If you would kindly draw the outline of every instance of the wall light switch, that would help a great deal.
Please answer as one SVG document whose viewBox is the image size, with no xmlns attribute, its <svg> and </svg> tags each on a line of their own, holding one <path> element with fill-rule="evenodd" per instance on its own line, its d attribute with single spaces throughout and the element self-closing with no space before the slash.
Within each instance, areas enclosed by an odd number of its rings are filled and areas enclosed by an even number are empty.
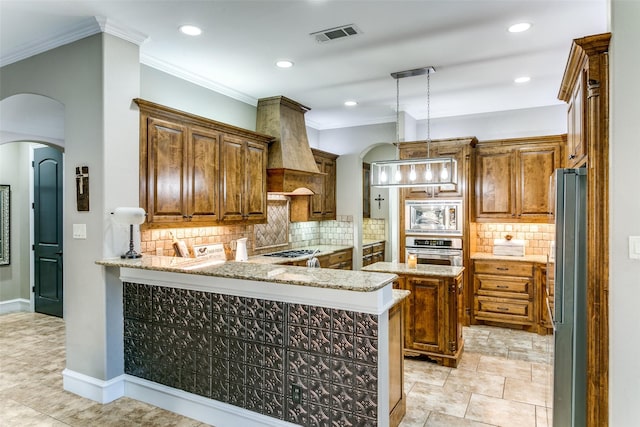
<svg viewBox="0 0 640 427">
<path fill-rule="evenodd" d="M 632 259 L 640 259 L 640 236 L 629 236 L 629 258 Z"/>
<path fill-rule="evenodd" d="M 76 239 L 86 239 L 87 236 L 86 231 L 86 224 L 73 224 L 73 238 Z"/>
</svg>

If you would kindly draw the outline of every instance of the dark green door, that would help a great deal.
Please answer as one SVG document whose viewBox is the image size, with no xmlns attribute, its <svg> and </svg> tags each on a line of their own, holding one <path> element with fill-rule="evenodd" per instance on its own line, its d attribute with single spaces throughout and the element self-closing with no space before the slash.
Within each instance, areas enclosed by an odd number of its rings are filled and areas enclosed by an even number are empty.
<svg viewBox="0 0 640 427">
<path fill-rule="evenodd" d="M 63 182 L 63 174 L 62 153 L 55 149 L 47 147 L 34 150 L 34 258 L 35 262 L 34 271 L 34 299 L 36 312 L 62 317 L 63 313 L 63 241 L 62 228 L 63 202 L 62 198 Z"/>
</svg>

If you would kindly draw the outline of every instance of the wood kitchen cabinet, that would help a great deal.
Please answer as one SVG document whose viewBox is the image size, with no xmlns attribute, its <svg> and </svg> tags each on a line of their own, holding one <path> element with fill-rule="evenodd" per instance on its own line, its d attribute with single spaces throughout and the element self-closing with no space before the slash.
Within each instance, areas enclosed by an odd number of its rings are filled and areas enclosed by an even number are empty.
<svg viewBox="0 0 640 427">
<path fill-rule="evenodd" d="M 228 125 L 140 99 L 134 99 L 140 109 L 140 205 L 148 213 L 144 228 L 151 228 L 220 225 L 221 221 L 252 222 L 266 222 L 266 168 L 268 143 L 271 137 Z"/>
<path fill-rule="evenodd" d="M 570 168 L 579 167 L 586 162 L 587 154 L 587 148 L 585 124 L 584 117 L 585 119 L 585 102 L 586 86 L 585 88 L 586 71 L 583 67 L 577 75 L 574 89 L 568 101 L 567 141 L 566 150 L 567 154 L 566 159 L 566 166 Z"/>
<path fill-rule="evenodd" d="M 535 299 L 538 296 L 536 292 L 537 287 L 534 278 L 534 264 L 529 262 L 496 260 L 474 260 L 473 267 L 474 308 L 473 316 L 475 323 L 496 324 L 513 326 L 535 332 L 539 329 L 536 325 L 538 317 L 535 309 L 538 305 Z"/>
<path fill-rule="evenodd" d="M 553 222 L 553 208 L 550 193 L 550 178 L 556 168 L 561 167 L 561 150 L 567 135 L 550 136 L 489 141 L 485 141 L 478 144 L 475 155 L 475 219 L 479 222 L 499 221 L 504 222 L 516 221 L 529 222 Z"/>
<path fill-rule="evenodd" d="M 311 205 L 310 220 L 336 220 L 336 160 L 338 156 L 333 154 L 315 149 L 311 149 L 320 172 L 326 174 L 323 180 L 321 193 L 311 196 Z"/>
<path fill-rule="evenodd" d="M 462 198 L 465 192 L 468 175 L 468 161 L 471 150 L 477 141 L 474 137 L 465 138 L 434 140 L 431 143 L 430 150 L 427 149 L 427 145 L 425 141 L 408 142 L 404 142 L 399 145 L 399 159 L 415 159 L 428 157 L 428 151 L 430 151 L 430 157 L 447 157 L 454 158 L 457 162 L 457 170 L 452 172 L 457 173 L 457 183 L 432 187 L 410 187 L 402 189 L 402 194 L 404 199 L 423 199 L 427 197 L 450 198 Z M 431 172 L 435 175 L 442 171 L 434 166 Z M 425 173 L 421 169 L 417 173 Z"/>
<path fill-rule="evenodd" d="M 320 191 L 316 194 L 309 196 L 298 196 L 291 198 L 290 211 L 290 221 L 295 222 L 313 221 L 336 220 L 336 160 L 338 156 L 334 154 L 315 149 L 311 149 L 317 166 L 320 172 L 324 175 L 321 182 Z M 305 199 L 310 196 L 310 201 Z"/>
<path fill-rule="evenodd" d="M 222 165 L 221 176 L 221 206 L 220 215 L 222 221 L 240 221 L 265 222 L 267 213 L 266 192 L 266 171 L 268 156 L 266 145 L 231 135 L 225 135 L 222 141 L 221 150 Z"/>
<path fill-rule="evenodd" d="M 331 253 L 319 256 L 317 258 L 321 268 L 352 270 L 353 268 L 353 248 L 348 248 L 350 249 L 338 250 Z M 285 263 L 284 265 L 306 266 L 307 259 L 302 259 L 304 260 L 293 261 Z"/>
<path fill-rule="evenodd" d="M 378 262 L 384 261 L 385 257 L 385 241 L 363 245 L 362 249 L 362 253 L 363 257 L 362 264 L 363 267 Z"/>
<path fill-rule="evenodd" d="M 462 274 L 457 277 L 417 276 L 406 275 L 404 279 L 403 287 L 411 292 L 405 301 L 405 356 L 427 356 L 434 359 L 445 366 L 456 367 L 462 352 L 463 342 L 462 337 L 461 308 L 463 303 Z"/>
</svg>

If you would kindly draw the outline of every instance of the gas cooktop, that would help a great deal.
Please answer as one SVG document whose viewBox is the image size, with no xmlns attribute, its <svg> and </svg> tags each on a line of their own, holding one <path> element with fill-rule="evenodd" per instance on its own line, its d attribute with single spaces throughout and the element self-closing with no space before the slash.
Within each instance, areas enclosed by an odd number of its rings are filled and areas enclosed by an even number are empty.
<svg viewBox="0 0 640 427">
<path fill-rule="evenodd" d="M 307 255 L 311 255 L 316 251 L 313 249 L 296 249 L 292 250 L 288 250 L 277 252 L 263 254 L 263 256 L 275 257 L 290 258 L 295 258 Z"/>
</svg>

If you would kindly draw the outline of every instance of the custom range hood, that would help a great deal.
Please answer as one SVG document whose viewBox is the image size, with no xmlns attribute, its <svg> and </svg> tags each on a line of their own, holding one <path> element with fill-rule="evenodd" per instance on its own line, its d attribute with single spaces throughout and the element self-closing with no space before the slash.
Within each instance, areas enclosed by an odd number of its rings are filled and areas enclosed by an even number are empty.
<svg viewBox="0 0 640 427">
<path fill-rule="evenodd" d="M 319 171 L 309 145 L 304 118 L 304 114 L 311 109 L 283 96 L 258 99 L 256 126 L 256 131 L 265 134 L 273 136 L 275 140 L 269 144 L 267 175 L 267 192 L 293 196 L 298 195 L 311 195 L 320 193 L 324 174 Z"/>
</svg>

